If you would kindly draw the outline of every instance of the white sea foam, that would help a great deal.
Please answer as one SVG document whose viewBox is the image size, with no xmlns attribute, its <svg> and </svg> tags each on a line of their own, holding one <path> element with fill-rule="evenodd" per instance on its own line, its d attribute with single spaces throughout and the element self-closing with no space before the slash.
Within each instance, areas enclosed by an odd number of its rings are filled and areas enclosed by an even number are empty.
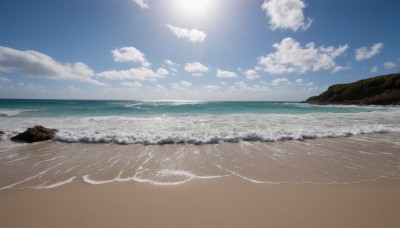
<svg viewBox="0 0 400 228">
<path fill-rule="evenodd" d="M 16 182 L 8 185 L 6 186 L 0 187 L 0 191 L 1 190 L 12 188 L 18 185 L 31 180 L 39 177 L 43 175 L 53 169 L 63 164 L 61 163 L 59 163 L 54 166 L 47 169 L 37 174 L 22 180 Z"/>
<path fill-rule="evenodd" d="M 238 114 L 216 115 L 209 114 L 195 115 L 166 115 L 132 116 L 75 117 L 49 117 L 45 118 L 33 117 L 26 118 L 22 117 L 14 117 L 13 120 L 0 119 L 1 126 L 8 132 L 20 132 L 34 125 L 40 125 L 61 130 L 55 137 L 55 140 L 65 142 L 104 143 L 131 144 L 177 144 L 181 143 L 196 144 L 213 144 L 221 142 L 232 142 L 251 141 L 272 142 L 286 140 L 298 140 L 335 137 L 345 137 L 355 135 L 374 133 L 400 132 L 400 108 L 388 108 L 384 111 L 379 109 L 367 112 L 351 113 L 321 113 L 299 114 Z"/>
<path fill-rule="evenodd" d="M 66 180 L 58 182 L 48 185 L 36 187 L 38 189 L 49 189 L 59 187 L 66 184 L 70 183 L 74 182 L 72 181 L 77 177 L 75 176 L 73 177 L 72 177 Z"/>
<path fill-rule="evenodd" d="M 157 181 L 149 179 L 135 177 L 131 180 L 141 183 L 147 183 L 155 185 L 166 186 L 178 185 L 186 183 L 192 180 L 194 178 L 188 178 L 184 180 L 180 181 L 170 182 L 166 181 L 160 182 L 162 181 Z"/>
<path fill-rule="evenodd" d="M 24 112 L 32 111 L 36 111 L 34 110 L 18 109 L 0 109 L 0 117 L 3 116 L 3 117 L 12 116 L 16 116 Z"/>
<path fill-rule="evenodd" d="M 89 175 L 86 175 L 82 177 L 82 180 L 86 183 L 94 185 L 98 185 L 102 184 L 111 183 L 116 181 L 116 179 L 106 180 L 94 180 L 89 177 Z"/>
<path fill-rule="evenodd" d="M 23 113 L 28 112 L 34 112 L 44 110 L 42 109 L 6 109 L 0 108 L 0 117 L 6 117 L 17 116 Z"/>
</svg>

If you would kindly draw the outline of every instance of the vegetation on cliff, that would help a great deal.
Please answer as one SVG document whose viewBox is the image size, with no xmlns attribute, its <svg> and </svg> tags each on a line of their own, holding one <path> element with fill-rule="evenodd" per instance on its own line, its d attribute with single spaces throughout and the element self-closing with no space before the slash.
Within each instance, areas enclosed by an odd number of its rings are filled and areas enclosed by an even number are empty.
<svg viewBox="0 0 400 228">
<path fill-rule="evenodd" d="M 348 105 L 352 104 L 359 105 L 400 105 L 400 73 L 384 75 L 362 80 L 353 83 L 345 84 L 339 84 L 330 86 L 327 91 L 324 92 L 318 96 L 311 97 L 305 101 L 306 103 L 319 104 L 344 104 Z"/>
</svg>

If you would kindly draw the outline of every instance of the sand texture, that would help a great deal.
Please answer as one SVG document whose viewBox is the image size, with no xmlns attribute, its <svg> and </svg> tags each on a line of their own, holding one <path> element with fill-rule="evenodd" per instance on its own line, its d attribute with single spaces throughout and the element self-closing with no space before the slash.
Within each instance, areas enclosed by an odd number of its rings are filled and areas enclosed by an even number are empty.
<svg viewBox="0 0 400 228">
<path fill-rule="evenodd" d="M 194 181 L 186 184 L 175 186 L 156 186 L 148 184 L 128 183 L 117 183 L 95 186 L 82 183 L 76 183 L 48 190 L 5 190 L 0 193 L 0 227 L 146 227 L 364 227 L 400 227 L 400 181 L 382 179 L 372 182 L 345 185 L 283 184 L 274 185 L 254 184 L 235 177 L 219 179 Z"/>
</svg>

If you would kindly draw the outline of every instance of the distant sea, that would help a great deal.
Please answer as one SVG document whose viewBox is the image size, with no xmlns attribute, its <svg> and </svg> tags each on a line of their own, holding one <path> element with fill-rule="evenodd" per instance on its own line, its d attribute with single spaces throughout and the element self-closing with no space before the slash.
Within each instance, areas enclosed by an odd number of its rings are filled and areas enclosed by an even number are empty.
<svg viewBox="0 0 400 228">
<path fill-rule="evenodd" d="M 214 144 L 222 142 L 235 142 L 250 141 L 271 142 L 285 140 L 297 140 L 346 136 L 373 133 L 400 132 L 400 107 L 370 106 L 351 106 L 329 105 L 323 106 L 291 102 L 208 102 L 186 101 L 138 101 L 62 100 L 25 100 L 1 99 L 0 104 L 0 130 L 4 131 L 10 136 L 36 125 L 59 129 L 58 133 L 54 140 L 66 142 L 103 143 L 132 144 Z"/>
</svg>

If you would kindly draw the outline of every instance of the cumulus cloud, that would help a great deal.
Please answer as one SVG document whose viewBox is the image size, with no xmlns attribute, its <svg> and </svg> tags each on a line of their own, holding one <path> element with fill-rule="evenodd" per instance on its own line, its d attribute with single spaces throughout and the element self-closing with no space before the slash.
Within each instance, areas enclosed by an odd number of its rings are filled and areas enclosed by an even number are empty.
<svg viewBox="0 0 400 228">
<path fill-rule="evenodd" d="M 347 68 L 338 66 L 337 65 L 334 59 L 344 54 L 348 47 L 348 45 L 340 46 L 336 48 L 332 46 L 326 47 L 322 46 L 318 47 L 312 42 L 308 43 L 303 48 L 300 43 L 290 37 L 288 37 L 283 39 L 280 43 L 273 44 L 273 47 L 277 50 L 273 53 L 271 53 L 266 56 L 259 57 L 258 62 L 262 67 L 263 70 L 271 74 L 295 73 L 293 72 L 304 73 L 311 71 L 331 70 L 334 72 L 345 69 Z"/>
<path fill-rule="evenodd" d="M 141 88 L 142 86 L 142 84 L 140 82 L 136 81 L 132 82 L 123 82 L 119 84 L 124 87 L 135 88 Z"/>
<path fill-rule="evenodd" d="M 267 86 L 263 85 L 252 85 L 250 86 L 245 83 L 246 82 L 240 81 L 235 83 L 235 86 L 232 86 L 228 88 L 228 91 L 231 92 L 241 91 L 244 92 L 266 92 L 270 90 Z"/>
<path fill-rule="evenodd" d="M 270 25 L 273 30 L 278 29 L 289 29 L 296 32 L 300 28 L 304 30 L 308 29 L 311 25 L 312 21 L 310 18 L 305 18 L 303 11 L 306 5 L 302 0 L 265 0 L 263 4 L 262 3 L 262 8 L 266 13 L 269 18 Z"/>
<path fill-rule="evenodd" d="M 370 73 L 376 73 L 378 70 L 379 69 L 378 66 L 373 66 L 370 71 Z"/>
<path fill-rule="evenodd" d="M 152 71 L 154 70 L 145 67 L 142 67 L 138 68 L 132 68 L 127 70 L 123 70 L 117 71 L 118 70 L 105 71 L 97 74 L 98 77 L 103 77 L 108 79 L 117 80 L 129 80 L 127 79 L 134 80 L 153 80 L 153 81 L 160 78 L 164 78 L 167 74 L 168 76 L 168 71 L 163 68 L 160 68 L 156 71 Z"/>
<path fill-rule="evenodd" d="M 254 69 L 250 69 L 246 71 L 245 70 L 244 74 L 246 78 L 246 79 L 251 80 L 256 79 L 260 77 L 257 72 L 258 71 L 252 70 Z"/>
<path fill-rule="evenodd" d="M 203 86 L 202 88 L 209 91 L 209 92 L 213 92 L 217 91 L 221 89 L 221 86 L 213 85 L 205 85 L 207 86 Z"/>
<path fill-rule="evenodd" d="M 129 62 L 140 63 L 145 67 L 150 67 L 151 65 L 151 63 L 147 61 L 144 54 L 134 47 L 121 47 L 123 48 L 118 48 L 111 51 L 115 62 Z"/>
<path fill-rule="evenodd" d="M 221 70 L 219 69 L 218 68 L 216 76 L 220 78 L 236 78 L 237 76 L 238 75 L 234 72 Z"/>
<path fill-rule="evenodd" d="M 147 2 L 147 0 L 132 0 L 137 4 L 143 9 L 149 8 L 149 6 Z"/>
<path fill-rule="evenodd" d="M 180 84 L 181 85 L 185 87 L 189 87 L 192 86 L 192 83 L 191 83 L 187 81 L 181 81 Z"/>
<path fill-rule="evenodd" d="M 57 80 L 70 80 L 87 82 L 95 85 L 106 86 L 105 84 L 93 79 L 94 73 L 92 69 L 82 62 L 70 63 L 59 63 L 49 56 L 32 50 L 22 51 L 6 47 L 0 46 L 0 72 L 9 72 L 20 73 L 28 76 L 41 77 Z"/>
<path fill-rule="evenodd" d="M 0 81 L 8 81 L 6 82 L 11 81 L 9 78 L 1 77 L 0 75 Z"/>
<path fill-rule="evenodd" d="M 347 65 L 349 66 L 335 66 L 335 68 L 331 71 L 334 73 L 336 73 L 340 71 L 347 70 L 351 69 L 351 66 Z"/>
<path fill-rule="evenodd" d="M 178 83 L 174 83 L 170 85 L 172 85 L 172 89 L 177 90 L 183 90 L 188 88 L 192 86 L 192 83 L 191 83 L 187 81 L 182 81 Z"/>
<path fill-rule="evenodd" d="M 383 63 L 384 68 L 387 69 L 392 69 L 396 67 L 396 64 L 393 62 L 387 62 Z"/>
<path fill-rule="evenodd" d="M 176 63 L 169 59 L 166 59 L 164 62 L 167 66 L 173 73 L 171 74 L 176 75 L 175 73 L 178 72 L 177 66 L 178 68 L 179 64 Z"/>
<path fill-rule="evenodd" d="M 383 47 L 383 43 L 376 43 L 370 48 L 366 47 L 362 47 L 358 49 L 356 49 L 356 54 L 355 59 L 358 61 L 360 61 L 371 58 L 375 55 L 379 53 Z"/>
<path fill-rule="evenodd" d="M 165 86 L 158 84 L 157 84 L 155 88 L 156 91 L 159 92 L 163 92 L 167 91 L 167 88 Z"/>
<path fill-rule="evenodd" d="M 179 38 L 183 38 L 188 40 L 193 43 L 199 43 L 204 42 L 207 36 L 206 33 L 200 30 L 194 29 L 190 29 L 182 28 L 170 25 L 170 24 L 165 25 Z"/>
<path fill-rule="evenodd" d="M 174 67 L 176 67 L 180 65 L 176 63 L 169 59 L 166 59 L 164 62 L 168 65 Z"/>
<path fill-rule="evenodd" d="M 290 81 L 286 78 L 277 78 L 273 80 L 272 79 L 271 85 L 276 86 L 284 85 L 289 84 L 290 84 Z"/>
<path fill-rule="evenodd" d="M 199 62 L 193 62 L 191 63 L 187 63 L 184 68 L 185 71 L 192 74 L 194 76 L 200 76 L 204 73 L 208 72 L 209 70 L 210 69 Z"/>
</svg>

